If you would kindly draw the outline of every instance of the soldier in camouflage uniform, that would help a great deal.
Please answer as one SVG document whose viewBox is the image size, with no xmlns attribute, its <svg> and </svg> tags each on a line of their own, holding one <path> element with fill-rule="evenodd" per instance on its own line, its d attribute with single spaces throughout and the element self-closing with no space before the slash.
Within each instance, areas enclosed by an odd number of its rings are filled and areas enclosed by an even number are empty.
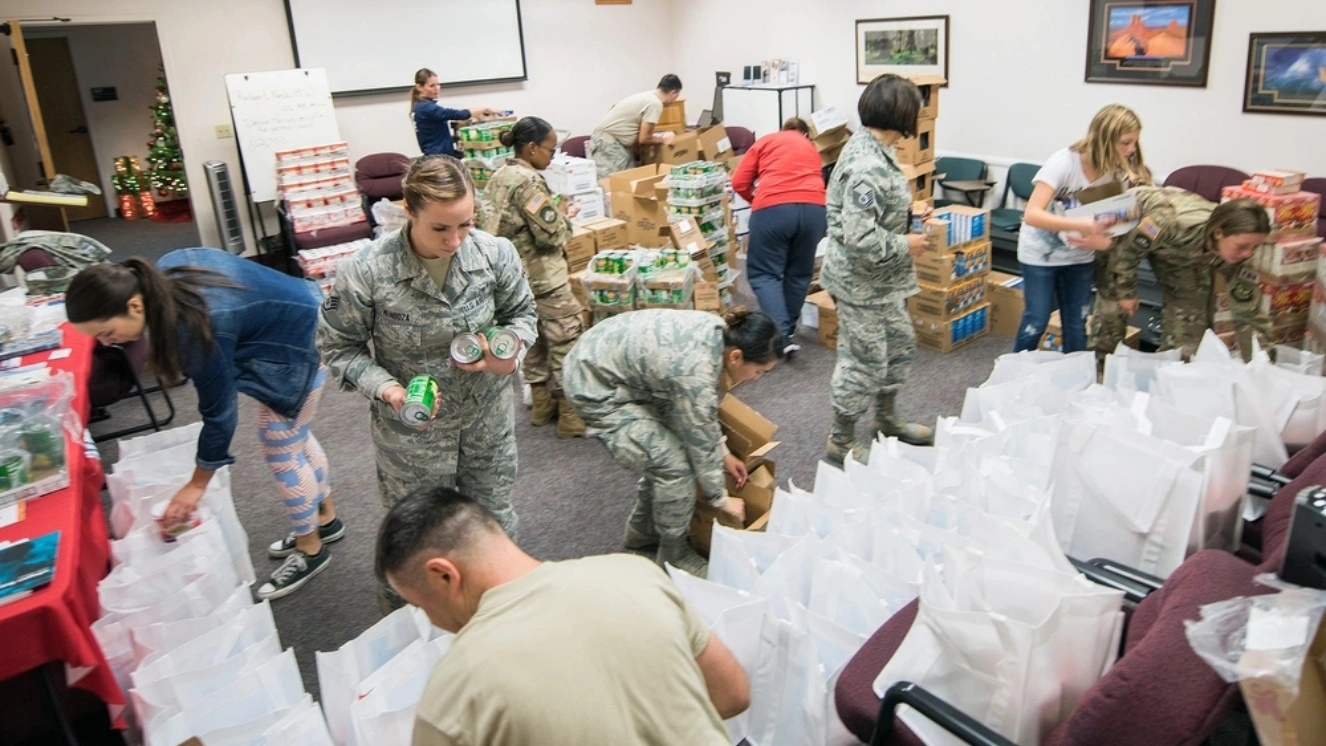
<svg viewBox="0 0 1326 746">
<path fill-rule="evenodd" d="M 1113 240 L 1101 280 L 1090 326 L 1091 347 L 1101 356 L 1112 353 L 1125 336 L 1128 318 L 1138 310 L 1138 265 L 1147 258 L 1164 293 L 1160 350 L 1179 348 L 1186 360 L 1194 353 L 1206 329 L 1211 328 L 1215 307 L 1215 277 L 1219 277 L 1227 290 L 1239 347 L 1246 359 L 1251 352 L 1254 333 L 1263 350 L 1274 350 L 1271 321 L 1260 309 L 1260 289 L 1256 270 L 1247 263 L 1272 230 L 1266 210 L 1252 200 L 1236 200 L 1217 206 L 1195 194 L 1173 187 L 1142 187 L 1135 190 L 1141 219 L 1136 229 Z"/>
<path fill-rule="evenodd" d="M 522 363 L 523 380 L 531 387 L 533 406 L 530 423 L 536 426 L 546 425 L 557 415 L 559 437 L 583 436 L 584 425 L 562 395 L 562 362 L 582 332 L 581 308 L 568 283 L 569 272 L 563 246 L 573 233 L 569 215 L 560 210 L 540 171 L 548 167 L 556 148 L 557 137 L 550 124 L 540 118 L 522 118 L 511 131 L 502 133 L 502 144 L 515 149 L 516 156 L 498 170 L 487 185 L 483 199 L 486 204 L 478 227 L 512 242 L 520 256 L 535 300 L 539 336 Z"/>
<path fill-rule="evenodd" d="M 510 378 L 518 360 L 499 361 L 490 354 L 476 363 L 463 366 L 452 361 L 449 344 L 458 332 L 481 332 L 497 324 L 513 331 L 527 348 L 536 337 L 534 301 L 515 250 L 508 241 L 471 229 L 474 212 L 473 189 L 466 169 L 454 158 L 435 156 L 418 159 L 406 174 L 403 188 L 410 223 L 339 264 L 333 288 L 323 305 L 316 339 L 325 364 L 346 389 L 357 389 L 371 400 L 371 426 L 381 499 L 387 507 L 419 487 L 452 486 L 484 505 L 514 538 L 518 521 L 509 501 L 517 470 L 513 394 Z M 440 388 L 434 420 L 421 429 L 404 423 L 398 417 L 407 382 L 420 374 L 434 377 Z"/>
<path fill-rule="evenodd" d="M 905 422 L 896 416 L 895 397 L 908 375 L 915 350 L 915 335 L 904 300 L 918 291 L 912 257 L 924 250 L 925 236 L 909 233 L 910 185 L 898 166 L 893 143 L 916 132 L 920 93 L 910 81 L 892 74 L 874 79 L 857 104 L 863 127 L 851 136 L 835 166 L 827 188 L 828 248 L 820 279 L 837 306 L 839 329 L 837 363 L 831 380 L 834 421 L 827 449 L 827 460 L 840 466 L 848 453 L 864 463 L 869 451 L 856 438 L 856 422 L 875 403 L 875 430 L 915 445 L 933 442 L 931 428 Z"/>
<path fill-rule="evenodd" d="M 689 545 L 688 537 L 697 489 L 712 506 L 741 518 L 745 505 L 725 492 L 724 471 L 741 483 L 746 477 L 744 464 L 723 448 L 718 413 L 720 379 L 725 372 L 736 383 L 757 378 L 774 365 L 782 353 L 779 328 L 768 316 L 735 308 L 725 319 L 699 311 L 647 310 L 616 315 L 588 330 L 567 358 L 564 373 L 568 396 L 586 423 L 587 433 L 601 440 L 617 462 L 639 476 L 637 500 L 626 530 L 625 546 L 636 551 L 658 546 L 656 558 L 703 577 L 708 566 Z"/>
</svg>

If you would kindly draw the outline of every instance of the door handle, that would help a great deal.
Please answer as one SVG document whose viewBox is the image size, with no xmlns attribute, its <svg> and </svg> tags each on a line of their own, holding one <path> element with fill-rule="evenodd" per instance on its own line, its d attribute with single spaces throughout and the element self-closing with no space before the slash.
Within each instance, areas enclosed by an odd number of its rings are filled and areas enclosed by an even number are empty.
<svg viewBox="0 0 1326 746">
<path fill-rule="evenodd" d="M 69 134 L 88 134 L 89 131 L 86 125 L 81 125 L 74 129 L 69 130 Z"/>
</svg>

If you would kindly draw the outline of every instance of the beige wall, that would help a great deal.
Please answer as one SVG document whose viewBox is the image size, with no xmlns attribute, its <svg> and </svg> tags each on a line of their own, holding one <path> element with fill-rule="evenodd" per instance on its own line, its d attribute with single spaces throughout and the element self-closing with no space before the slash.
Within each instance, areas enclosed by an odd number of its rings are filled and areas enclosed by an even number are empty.
<svg viewBox="0 0 1326 746">
<path fill-rule="evenodd" d="M 6 0 L 2 14 L 11 17 L 63 15 L 79 24 L 155 22 L 163 61 L 170 79 L 181 144 L 185 154 L 194 210 L 203 244 L 216 245 L 218 236 L 202 169 L 204 161 L 219 160 L 230 164 L 236 185 L 240 183 L 238 155 L 234 139 L 216 139 L 214 125 L 231 123 L 223 77 L 230 73 L 288 69 L 294 65 L 283 1 L 273 0 Z M 477 103 L 542 116 L 559 127 L 585 134 L 607 107 L 622 96 L 651 87 L 671 65 L 672 33 L 669 0 L 638 0 L 630 6 L 597 6 L 587 0 L 525 0 L 521 5 L 529 82 L 443 93 L 444 103 Z M 417 147 L 407 115 L 407 93 L 336 100 L 342 137 L 350 144 L 353 157 L 386 150 L 417 154 Z M 375 44 L 390 44 L 390 39 L 368 40 L 347 50 L 347 54 L 371 54 Z M 402 84 L 409 84 L 414 69 L 401 71 Z M 403 18 L 400 33 L 418 33 Z"/>
</svg>

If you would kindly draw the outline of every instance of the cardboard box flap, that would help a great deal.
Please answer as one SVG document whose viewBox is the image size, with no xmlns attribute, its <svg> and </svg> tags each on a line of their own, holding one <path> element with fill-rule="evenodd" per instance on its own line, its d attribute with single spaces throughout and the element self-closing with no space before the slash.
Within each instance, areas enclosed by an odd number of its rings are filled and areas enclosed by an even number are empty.
<svg viewBox="0 0 1326 746">
<path fill-rule="evenodd" d="M 654 187 L 663 177 L 659 172 L 658 165 L 648 165 L 637 168 L 619 172 L 609 176 L 610 191 L 615 194 L 625 194 L 648 198 L 654 198 Z"/>
<path fill-rule="evenodd" d="M 935 172 L 935 163 L 932 161 L 919 165 L 901 164 L 900 168 L 904 175 L 909 180 L 914 180 L 923 175 Z"/>
<path fill-rule="evenodd" d="M 764 460 L 767 455 L 779 442 L 771 440 L 777 429 L 776 425 L 729 393 L 724 397 L 719 409 L 719 419 L 727 438 L 728 449 L 747 464 L 748 468 Z"/>
</svg>

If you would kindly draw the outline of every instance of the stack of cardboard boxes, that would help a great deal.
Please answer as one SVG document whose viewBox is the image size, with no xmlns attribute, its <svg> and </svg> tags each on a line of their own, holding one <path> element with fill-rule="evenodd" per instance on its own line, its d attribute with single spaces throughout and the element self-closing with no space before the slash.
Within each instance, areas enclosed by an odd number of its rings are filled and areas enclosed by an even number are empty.
<svg viewBox="0 0 1326 746">
<path fill-rule="evenodd" d="M 612 218 L 599 218 L 588 220 L 573 220 L 573 236 L 564 246 L 570 273 L 569 284 L 578 301 L 586 310 L 581 320 L 586 329 L 592 325 L 593 317 L 584 279 L 586 270 L 596 254 L 625 250 L 629 245 L 626 223 Z"/>
<path fill-rule="evenodd" d="M 1319 301 L 1315 296 L 1323 296 L 1317 277 L 1322 241 L 1315 236 L 1317 220 L 1320 210 L 1320 194 L 1301 191 L 1304 174 L 1295 170 L 1258 171 L 1240 186 L 1226 187 L 1222 192 L 1222 201 L 1243 198 L 1254 199 L 1266 208 L 1272 224 L 1271 240 L 1261 247 L 1249 264 L 1257 272 L 1261 293 L 1262 310 L 1271 317 L 1276 344 L 1301 345 L 1311 325 L 1314 337 L 1320 339 L 1326 331 L 1326 296 Z M 1218 286 L 1217 309 L 1213 329 L 1232 347 L 1234 333 L 1232 313 L 1222 287 Z"/>
<path fill-rule="evenodd" d="M 576 219 L 587 220 L 607 217 L 604 199 L 604 192 L 596 181 L 596 169 L 592 160 L 574 157 L 558 153 L 543 173 L 549 189 L 570 205 L 574 205 L 577 209 Z"/>
<path fill-rule="evenodd" d="M 914 259 L 920 292 L 908 299 L 907 306 L 913 322 L 919 346 L 945 353 L 955 350 L 986 334 L 989 330 L 990 308 L 987 302 L 985 277 L 990 271 L 989 214 L 987 210 L 955 205 L 936 210 L 923 227 L 929 240 L 926 252 Z"/>
<path fill-rule="evenodd" d="M 939 111 L 939 93 L 946 80 L 939 76 L 918 76 L 911 79 L 921 92 L 922 104 L 918 118 L 918 132 L 915 137 L 903 139 L 895 145 L 895 151 L 904 174 L 909 179 L 914 201 L 931 201 L 933 197 L 935 173 L 935 135 L 936 121 Z"/>
<path fill-rule="evenodd" d="M 852 134 L 848 127 L 849 120 L 847 112 L 836 106 L 831 106 L 812 113 L 806 121 L 809 128 L 812 141 L 820 155 L 822 167 L 836 163 L 844 146 Z"/>
</svg>

